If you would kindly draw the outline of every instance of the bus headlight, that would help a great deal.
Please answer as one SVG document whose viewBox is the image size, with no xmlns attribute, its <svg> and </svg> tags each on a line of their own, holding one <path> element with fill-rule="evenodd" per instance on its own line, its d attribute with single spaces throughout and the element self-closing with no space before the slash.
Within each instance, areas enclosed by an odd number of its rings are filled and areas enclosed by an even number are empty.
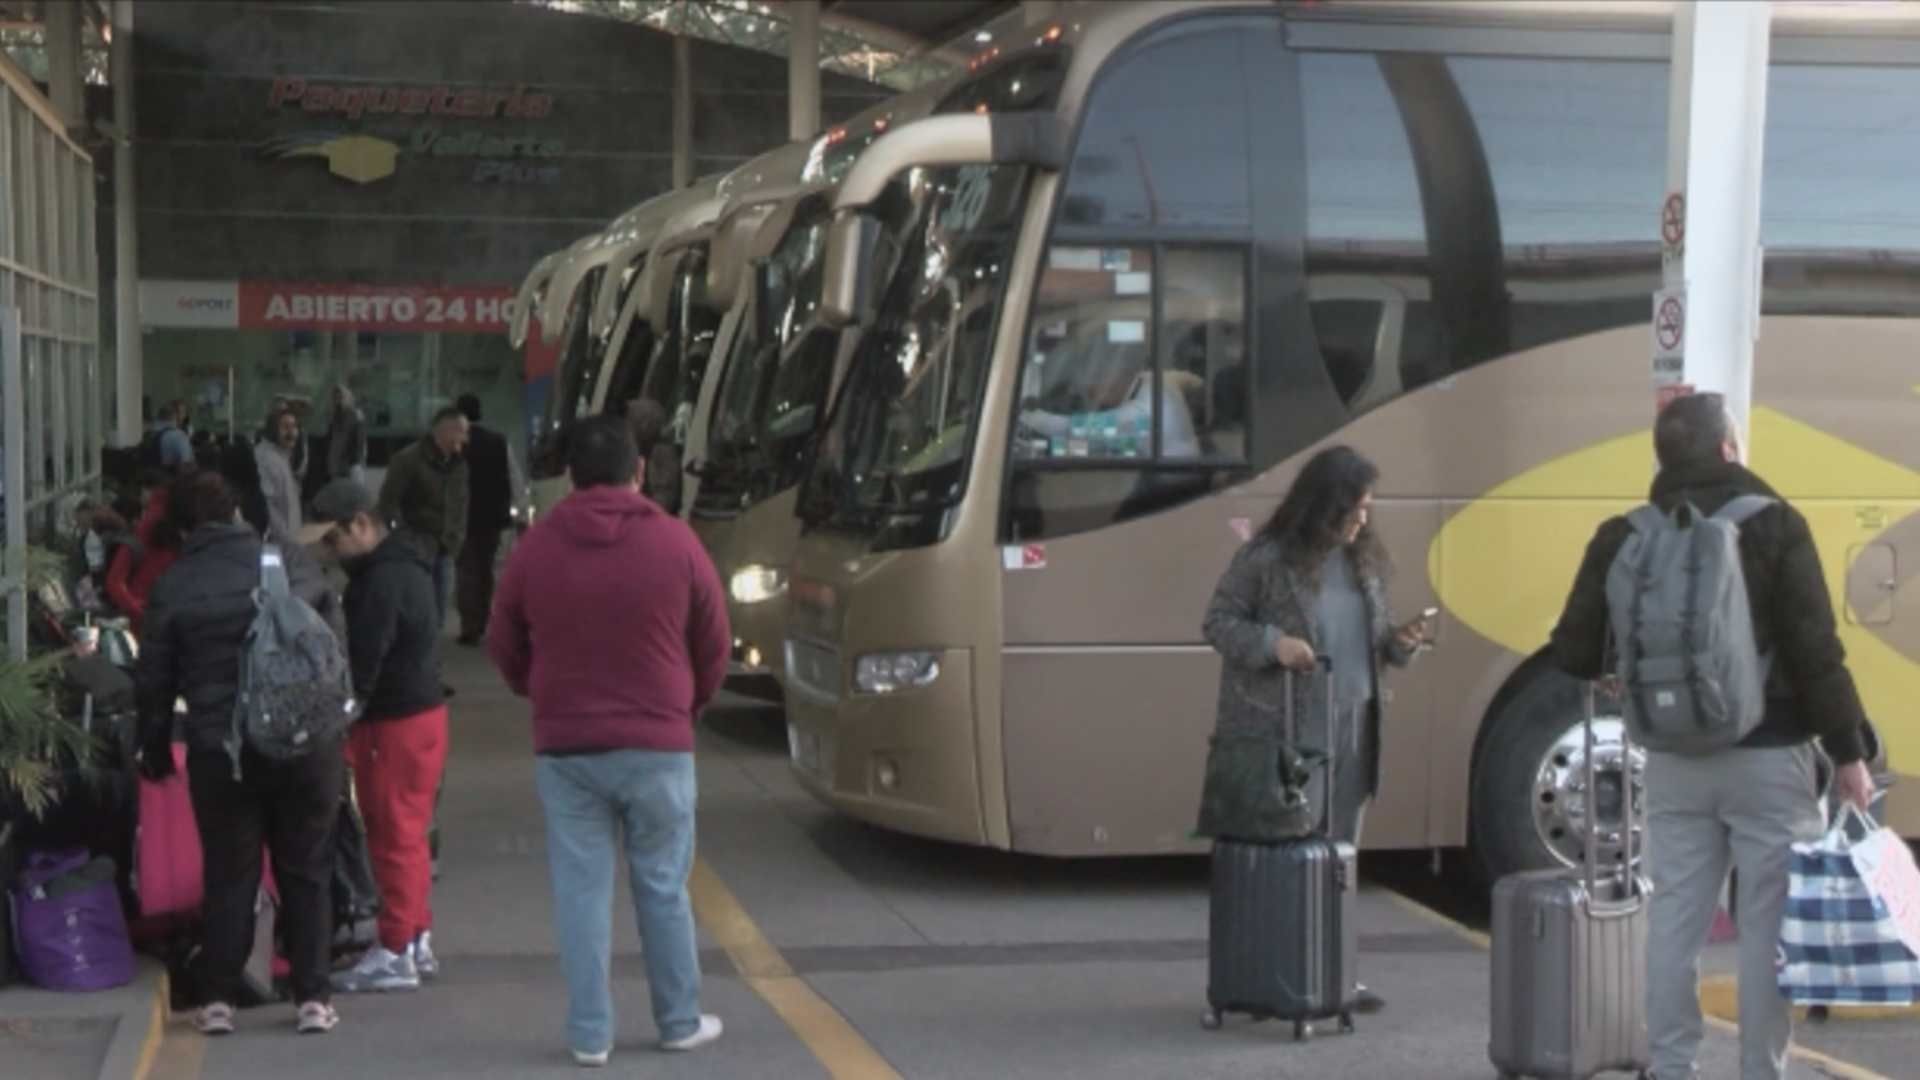
<svg viewBox="0 0 1920 1080">
<path fill-rule="evenodd" d="M 857 691 L 870 694 L 886 694 L 925 687 L 937 679 L 940 672 L 938 656 L 934 652 L 913 651 L 871 654 L 858 658 L 853 679 Z"/>
<path fill-rule="evenodd" d="M 729 592 L 735 602 L 746 605 L 757 604 L 774 598 L 784 593 L 786 588 L 786 574 L 778 568 L 755 565 L 747 565 L 735 572 L 730 579 Z"/>
</svg>

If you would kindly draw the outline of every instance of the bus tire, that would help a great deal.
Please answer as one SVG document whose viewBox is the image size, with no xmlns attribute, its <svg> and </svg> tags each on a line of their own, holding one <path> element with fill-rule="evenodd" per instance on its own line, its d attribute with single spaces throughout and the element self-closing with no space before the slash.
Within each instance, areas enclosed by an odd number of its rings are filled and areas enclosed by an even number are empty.
<svg viewBox="0 0 1920 1080">
<path fill-rule="evenodd" d="M 1522 681 L 1492 712 L 1472 771 L 1470 813 L 1471 844 L 1486 885 L 1513 873 L 1561 866 L 1539 836 L 1533 817 L 1534 779 L 1542 757 L 1584 713 L 1581 683 L 1547 664 L 1529 664 L 1517 674 Z"/>
</svg>

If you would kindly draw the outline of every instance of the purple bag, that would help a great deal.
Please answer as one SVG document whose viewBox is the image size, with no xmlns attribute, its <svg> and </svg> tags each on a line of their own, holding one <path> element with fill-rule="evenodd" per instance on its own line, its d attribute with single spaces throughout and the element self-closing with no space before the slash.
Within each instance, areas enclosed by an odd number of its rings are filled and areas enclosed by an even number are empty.
<svg viewBox="0 0 1920 1080">
<path fill-rule="evenodd" d="M 81 992 L 103 990 L 127 984 L 134 978 L 134 959 L 111 859 L 76 850 L 30 855 L 12 892 L 14 937 L 22 971 L 29 981 L 48 990 Z"/>
</svg>

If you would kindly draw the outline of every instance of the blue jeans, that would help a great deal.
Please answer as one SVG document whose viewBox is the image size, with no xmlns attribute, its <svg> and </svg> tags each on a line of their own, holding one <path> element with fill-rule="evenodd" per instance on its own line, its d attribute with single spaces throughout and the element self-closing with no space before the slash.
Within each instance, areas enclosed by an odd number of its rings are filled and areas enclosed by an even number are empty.
<svg viewBox="0 0 1920 1080">
<path fill-rule="evenodd" d="M 613 1048 L 616 1025 L 610 988 L 611 914 L 618 847 L 624 844 L 656 1027 L 663 1041 L 691 1037 L 700 1026 L 699 996 L 701 981 L 695 927 L 687 886 L 694 856 L 696 785 L 694 760 L 690 753 L 628 750 L 566 757 L 540 756 L 535 777 L 545 813 L 556 932 L 569 994 L 568 1031 L 572 1049 L 593 1054 Z"/>
</svg>

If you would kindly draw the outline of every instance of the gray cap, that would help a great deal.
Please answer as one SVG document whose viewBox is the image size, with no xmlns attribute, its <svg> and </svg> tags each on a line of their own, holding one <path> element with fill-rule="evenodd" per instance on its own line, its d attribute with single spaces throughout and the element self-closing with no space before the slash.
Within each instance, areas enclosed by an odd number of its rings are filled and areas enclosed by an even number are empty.
<svg viewBox="0 0 1920 1080">
<path fill-rule="evenodd" d="M 316 543 L 335 527 L 346 525 L 361 513 L 374 513 L 377 506 L 377 499 L 365 486 L 351 479 L 342 478 L 332 481 L 318 492 L 312 501 L 312 511 L 300 533 L 299 541 L 304 546 Z"/>
</svg>

